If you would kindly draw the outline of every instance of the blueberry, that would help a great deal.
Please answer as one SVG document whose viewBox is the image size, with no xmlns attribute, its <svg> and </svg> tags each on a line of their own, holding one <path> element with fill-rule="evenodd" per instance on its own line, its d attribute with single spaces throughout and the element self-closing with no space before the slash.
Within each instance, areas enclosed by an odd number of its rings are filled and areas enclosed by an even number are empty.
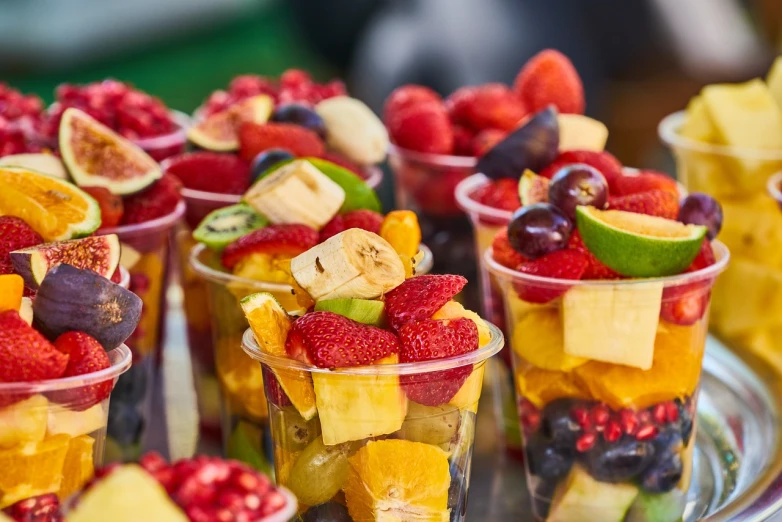
<svg viewBox="0 0 782 522">
<path fill-rule="evenodd" d="M 448 495 L 448 506 L 450 510 L 450 522 L 457 522 L 463 520 L 466 515 L 467 503 L 467 490 L 463 497 L 460 496 L 463 488 L 467 486 L 463 473 L 459 466 L 451 464 L 449 471 L 451 478 Z"/>
<path fill-rule="evenodd" d="M 572 449 L 562 447 L 557 445 L 551 440 L 547 439 L 539 433 L 535 433 L 526 439 L 525 443 L 526 457 L 530 473 L 535 476 L 547 479 L 557 479 L 567 474 L 570 470 L 574 461 L 574 454 Z"/>
<path fill-rule="evenodd" d="M 136 411 L 135 406 L 112 401 L 110 405 L 107 428 L 107 434 L 113 438 L 120 445 L 129 445 L 138 441 L 140 438 L 144 422 L 140 413 Z"/>
<path fill-rule="evenodd" d="M 670 426 L 658 434 L 653 441 L 653 445 L 655 450 L 655 454 L 656 458 L 661 459 L 665 456 L 677 454 L 681 452 L 683 448 L 683 438 L 679 431 L 674 426 Z"/>
<path fill-rule="evenodd" d="M 668 492 L 675 488 L 681 480 L 683 472 L 683 462 L 679 453 L 666 455 L 666 458 L 658 459 L 647 468 L 642 474 L 640 478 L 642 487 L 647 491 L 654 493 L 663 493 Z"/>
<path fill-rule="evenodd" d="M 251 184 L 258 180 L 261 175 L 270 168 L 280 162 L 295 158 L 288 150 L 279 148 L 272 148 L 259 153 L 254 159 L 251 166 Z"/>
<path fill-rule="evenodd" d="M 571 399 L 558 399 L 549 403 L 543 408 L 541 418 L 541 431 L 545 437 L 552 440 L 558 447 L 573 448 L 576 440 L 580 431 L 579 425 L 570 417 L 570 413 L 573 406 L 578 405 L 583 405 L 588 409 L 588 405 L 579 401 Z"/>
<path fill-rule="evenodd" d="M 326 136 L 326 126 L 322 117 L 309 107 L 299 104 L 290 103 L 278 107 L 271 116 L 270 121 L 275 122 L 295 124 L 306 128 L 316 133 L 324 140 Z"/>
<path fill-rule="evenodd" d="M 352 522 L 352 519 L 348 513 L 347 508 L 343 505 L 337 502 L 329 502 L 317 505 L 310 508 L 306 511 L 302 517 L 302 522 Z"/>
<path fill-rule="evenodd" d="M 655 449 L 652 443 L 647 441 L 639 441 L 629 436 L 624 436 L 618 441 L 610 443 L 600 438 L 596 445 L 584 455 L 584 464 L 590 474 L 597 480 L 614 483 L 628 481 L 640 474 L 651 462 L 655 454 Z"/>
</svg>

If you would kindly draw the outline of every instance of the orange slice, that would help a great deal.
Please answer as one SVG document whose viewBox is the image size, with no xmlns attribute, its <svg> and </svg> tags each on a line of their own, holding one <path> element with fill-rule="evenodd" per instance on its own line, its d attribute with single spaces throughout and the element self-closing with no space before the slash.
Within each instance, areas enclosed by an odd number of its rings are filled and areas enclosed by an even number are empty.
<svg viewBox="0 0 782 522">
<path fill-rule="evenodd" d="M 389 243 L 400 256 L 411 258 L 417 254 L 420 246 L 421 238 L 421 231 L 416 214 L 409 210 L 399 210 L 389 212 L 382 222 L 379 235 Z"/>
<path fill-rule="evenodd" d="M 21 306 L 24 284 L 22 277 L 16 274 L 0 275 L 0 311 L 13 310 L 19 310 Z"/>
<path fill-rule="evenodd" d="M 47 241 L 65 240 L 89 235 L 101 225 L 100 207 L 94 199 L 71 183 L 30 170 L 18 167 L 1 167 L 0 172 L 0 215 L 10 215 L 19 217 L 24 220 Z"/>
<path fill-rule="evenodd" d="M 0 451 L 0 509 L 8 506 L 22 499 L 58 491 L 61 485 L 63 467 L 68 450 L 70 437 L 64 435 L 59 435 L 40 441 L 17 446 L 11 449 Z"/>
<path fill-rule="evenodd" d="M 70 440 L 63 467 L 63 476 L 58 495 L 61 500 L 65 500 L 73 494 L 81 490 L 84 485 L 93 477 L 94 473 L 93 450 L 95 441 L 92 437 L 85 435 L 81 435 Z"/>
<path fill-rule="evenodd" d="M 521 362 L 517 365 L 516 378 L 516 383 L 518 394 L 533 403 L 536 407 L 541 408 L 549 402 L 561 398 L 569 398 L 590 399 L 589 394 L 573 373 L 540 369 L 525 362 Z"/>
<path fill-rule="evenodd" d="M 264 391 L 261 365 L 248 357 L 242 349 L 241 335 L 233 335 L 220 333 L 215 348 L 215 365 L 223 396 L 229 404 L 231 409 L 236 409 L 235 413 L 259 420 L 266 419 L 268 415 L 268 407 Z"/>
</svg>

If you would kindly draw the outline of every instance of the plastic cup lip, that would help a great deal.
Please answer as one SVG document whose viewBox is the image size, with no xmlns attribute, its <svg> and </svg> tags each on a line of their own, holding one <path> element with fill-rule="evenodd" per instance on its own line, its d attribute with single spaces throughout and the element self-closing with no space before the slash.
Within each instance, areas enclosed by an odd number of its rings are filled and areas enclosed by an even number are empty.
<svg viewBox="0 0 782 522">
<path fill-rule="evenodd" d="M 81 387 L 105 382 L 116 378 L 129 369 L 132 363 L 132 355 L 130 349 L 123 344 L 107 353 L 112 364 L 109 368 L 82 375 L 46 380 L 23 382 L 0 382 L 0 396 L 14 394 L 35 394 Z"/>
<path fill-rule="evenodd" d="M 494 260 L 492 247 L 487 248 L 483 255 L 484 261 L 491 272 L 499 278 L 516 282 L 522 281 L 534 286 L 557 288 L 565 287 L 569 288 L 576 287 L 604 287 L 619 286 L 628 287 L 651 283 L 662 283 L 666 288 L 694 283 L 714 278 L 726 268 L 730 258 L 729 249 L 721 242 L 716 240 L 711 242 L 716 258 L 715 264 L 694 272 L 687 272 L 670 276 L 647 278 L 640 278 L 613 280 L 572 280 L 558 279 L 531 275 L 507 268 Z"/>
<path fill-rule="evenodd" d="M 304 371 L 310 373 L 355 376 L 388 376 L 413 375 L 448 370 L 478 364 L 483 362 L 500 351 L 504 345 L 504 338 L 502 332 L 494 325 L 485 321 L 491 333 L 491 340 L 483 347 L 468 353 L 451 357 L 420 362 L 389 364 L 384 364 L 333 369 L 311 366 L 285 356 L 271 354 L 262 352 L 250 327 L 245 331 L 242 341 L 242 348 L 250 357 L 276 370 L 291 371 Z"/>
<path fill-rule="evenodd" d="M 120 274 L 120 282 L 118 283 L 122 288 L 129 289 L 130 285 L 130 274 L 128 270 L 123 266 L 119 266 Z"/>
<path fill-rule="evenodd" d="M 187 139 L 187 132 L 192 123 L 191 118 L 186 114 L 180 111 L 174 110 L 168 110 L 177 128 L 170 133 L 149 137 L 136 139 L 132 140 L 135 144 L 146 151 L 152 151 L 156 150 L 184 144 Z"/>
<path fill-rule="evenodd" d="M 149 233 L 155 233 L 172 227 L 181 217 L 185 213 L 186 205 L 184 200 L 180 200 L 174 210 L 168 214 L 146 222 L 129 225 L 123 225 L 115 227 L 100 229 L 98 235 L 117 234 L 122 239 L 123 237 L 134 236 Z"/>
<path fill-rule="evenodd" d="M 290 491 L 285 488 L 277 485 L 276 488 L 286 499 L 286 505 L 280 510 L 260 520 L 260 522 L 286 522 L 293 518 L 296 514 L 298 509 L 298 503 L 297 499 Z"/>
<path fill-rule="evenodd" d="M 388 149 L 388 156 L 395 156 L 408 160 L 426 164 L 433 167 L 473 168 L 475 168 L 478 162 L 478 158 L 473 156 L 466 156 L 448 155 L 424 153 L 402 148 L 390 143 Z"/>
<path fill-rule="evenodd" d="M 663 118 L 658 125 L 658 135 L 662 142 L 671 148 L 722 156 L 761 161 L 782 161 L 782 150 L 773 150 L 755 149 L 725 145 L 720 145 L 694 140 L 680 135 L 678 131 L 685 121 L 686 115 L 685 111 L 677 111 Z"/>
<path fill-rule="evenodd" d="M 767 188 L 770 195 L 780 204 L 782 204 L 782 170 L 770 177 L 767 183 Z"/>
<path fill-rule="evenodd" d="M 510 222 L 514 212 L 488 206 L 478 202 L 471 198 L 470 194 L 476 189 L 490 181 L 488 177 L 481 173 L 476 173 L 466 178 L 457 184 L 455 191 L 455 196 L 457 204 L 464 212 L 471 216 L 475 215 L 484 220 L 490 219 L 502 223 L 508 223 Z"/>
<path fill-rule="evenodd" d="M 214 269 L 206 265 L 200 260 L 200 256 L 209 249 L 205 245 L 200 243 L 191 248 L 189 256 L 189 263 L 196 273 L 208 281 L 219 283 L 226 285 L 230 284 L 234 284 L 249 288 L 253 288 L 257 291 L 278 292 L 284 292 L 291 293 L 293 290 L 292 286 L 284 283 L 268 282 L 237 276 L 233 274 Z M 424 257 L 416 268 L 416 272 L 422 274 L 428 273 L 431 269 L 433 265 L 433 255 L 430 249 L 426 245 L 421 244 L 418 250 L 424 253 Z"/>
</svg>

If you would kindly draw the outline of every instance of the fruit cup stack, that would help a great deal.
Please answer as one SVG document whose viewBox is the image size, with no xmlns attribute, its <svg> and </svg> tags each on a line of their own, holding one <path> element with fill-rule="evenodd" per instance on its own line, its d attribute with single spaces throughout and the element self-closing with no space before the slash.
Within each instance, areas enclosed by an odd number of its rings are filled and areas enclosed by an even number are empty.
<svg viewBox="0 0 782 522">
<path fill-rule="evenodd" d="M 182 275 L 189 344 L 198 399 L 202 435 L 219 435 L 220 425 L 212 341 L 211 320 L 203 303 L 208 299 L 205 283 L 188 265 L 190 249 L 196 244 L 191 233 L 207 214 L 221 208 L 239 203 L 244 192 L 273 164 L 296 157 L 316 157 L 340 164 L 374 189 L 381 183 L 383 173 L 374 165 L 384 160 L 387 140 L 383 125 L 360 101 L 347 97 L 343 82 L 316 83 L 302 70 L 288 70 L 278 81 L 259 76 L 246 75 L 233 78 L 228 91 L 215 91 L 195 116 L 200 121 L 187 132 L 190 142 L 201 150 L 172 157 L 162 165 L 165 171 L 179 178 L 183 185 L 182 194 L 187 206 L 185 222 L 176 236 Z"/>
<path fill-rule="evenodd" d="M 263 468 L 267 459 L 261 446 L 268 421 L 268 409 L 263 393 L 263 379 L 260 366 L 250 364 L 241 349 L 241 336 L 248 326 L 238 302 L 247 295 L 263 291 L 271 293 L 288 312 L 300 313 L 312 306 L 312 301 L 301 291 L 291 273 L 290 263 L 292 258 L 347 229 L 361 229 L 379 234 L 394 246 L 397 258 L 403 263 L 407 274 L 425 273 L 431 265 L 431 254 L 420 242 L 420 231 L 415 214 L 409 211 L 397 211 L 382 215 L 379 201 L 374 191 L 352 173 L 335 164 L 317 157 L 284 161 L 270 167 L 242 197 L 243 202 L 217 210 L 208 215 L 192 234 L 200 244 L 193 249 L 190 260 L 192 268 L 206 283 L 208 314 L 214 349 L 214 370 L 202 369 L 204 376 L 218 383 L 219 390 L 224 448 L 227 455 Z M 345 271 L 361 269 L 364 258 L 343 258 Z M 202 388 L 201 392 L 205 397 L 209 390 Z"/>
<path fill-rule="evenodd" d="M 503 341 L 500 331 L 452 299 L 467 282 L 458 275 L 424 275 L 411 277 L 393 245 L 374 233 L 352 227 L 293 258 L 289 267 L 301 294 L 314 302 L 314 307 L 297 317 L 291 317 L 269 292 L 249 295 L 240 302 L 251 327 L 244 336 L 244 350 L 261 363 L 270 415 L 276 479 L 297 496 L 303 520 L 318 522 L 337 520 L 465 520 L 467 496 L 476 415 L 486 360 L 501 349 Z"/>
</svg>

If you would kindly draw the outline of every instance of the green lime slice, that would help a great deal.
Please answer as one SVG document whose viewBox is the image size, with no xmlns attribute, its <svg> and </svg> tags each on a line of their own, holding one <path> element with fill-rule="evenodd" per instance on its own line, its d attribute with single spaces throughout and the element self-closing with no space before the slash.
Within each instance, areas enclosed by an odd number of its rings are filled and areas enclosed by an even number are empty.
<svg viewBox="0 0 782 522">
<path fill-rule="evenodd" d="M 658 277 L 678 274 L 684 271 L 692 262 L 698 253 L 707 231 L 706 226 L 688 225 L 669 219 L 622 211 L 612 210 L 602 211 L 593 207 L 579 206 L 576 210 L 576 220 L 579 231 L 587 248 L 604 264 L 620 274 L 631 277 Z"/>
</svg>

